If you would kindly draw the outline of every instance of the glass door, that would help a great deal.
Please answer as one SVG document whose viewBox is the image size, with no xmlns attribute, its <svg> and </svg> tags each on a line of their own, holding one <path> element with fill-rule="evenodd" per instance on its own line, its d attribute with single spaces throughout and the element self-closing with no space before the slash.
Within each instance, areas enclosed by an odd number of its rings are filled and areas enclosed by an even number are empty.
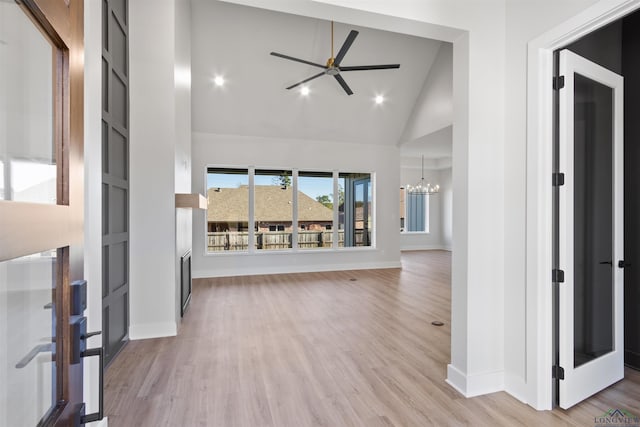
<svg viewBox="0 0 640 427">
<path fill-rule="evenodd" d="M 17 258 L 0 263 L 0 311 L 2 318 L 0 329 L 0 426 L 36 426 L 40 420 L 47 419 L 56 407 L 58 386 L 56 365 L 57 355 L 56 342 L 58 310 L 58 305 L 55 300 L 56 292 L 56 285 L 59 281 L 57 250 L 52 250 Z"/>
<path fill-rule="evenodd" d="M 353 192 L 354 196 L 354 246 L 371 246 L 371 202 L 372 198 L 371 189 L 371 177 L 368 175 L 364 178 L 355 179 Z"/>
<path fill-rule="evenodd" d="M 83 412 L 82 365 L 72 339 L 72 331 L 83 319 L 71 312 L 71 283 L 83 278 L 83 87 L 82 2 L 78 0 L 53 2 L 48 0 L 0 1 L 0 147 L 0 426 L 71 426 Z"/>
<path fill-rule="evenodd" d="M 565 176 L 565 184 L 559 192 L 559 266 L 565 273 L 565 281 L 559 285 L 559 362 L 564 371 L 564 379 L 559 380 L 559 401 L 561 407 L 568 408 L 623 378 L 623 230 L 623 78 L 616 74 L 565 49 L 560 52 L 560 72 L 565 80 L 565 86 L 559 93 L 559 154 L 560 170 Z"/>
</svg>

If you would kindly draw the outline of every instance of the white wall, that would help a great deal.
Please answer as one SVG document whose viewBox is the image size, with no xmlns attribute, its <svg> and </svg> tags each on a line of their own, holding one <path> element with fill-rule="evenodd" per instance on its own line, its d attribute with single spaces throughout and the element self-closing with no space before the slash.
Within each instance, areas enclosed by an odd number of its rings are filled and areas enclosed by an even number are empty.
<svg viewBox="0 0 640 427">
<path fill-rule="evenodd" d="M 440 185 L 440 193 L 428 196 L 429 211 L 428 215 L 429 221 L 429 233 L 400 233 L 400 246 L 401 250 L 447 249 L 443 241 L 443 224 L 445 220 L 443 215 L 441 194 L 451 191 L 451 181 L 449 180 L 449 188 L 445 189 L 442 177 L 443 171 L 431 169 L 425 169 L 424 174 L 425 181 L 435 185 Z M 422 173 L 420 159 L 403 159 L 401 170 L 401 186 L 406 188 L 407 185 L 414 185 L 420 180 Z M 409 160 L 414 161 L 411 166 L 407 165 Z"/>
<path fill-rule="evenodd" d="M 527 164 L 526 159 L 527 142 L 526 138 L 527 126 L 526 120 L 527 84 L 527 43 L 531 40 L 596 2 L 595 0 L 507 0 L 506 17 L 506 111 L 505 134 L 508 142 L 505 146 L 505 175 L 504 180 L 505 202 L 504 226 L 505 234 L 505 284 L 504 296 L 505 302 L 505 341 L 510 344 L 505 349 L 505 388 L 519 398 L 537 407 L 549 406 L 551 402 L 538 402 L 536 384 L 532 370 L 536 365 L 534 358 L 527 359 L 527 351 L 535 353 L 535 348 L 526 348 L 527 335 L 534 333 L 526 329 L 527 302 L 525 281 L 526 187 Z M 540 285 L 550 286 L 549 282 Z"/>
<path fill-rule="evenodd" d="M 188 192 L 191 186 L 190 87 L 190 13 L 188 0 L 175 0 L 175 13 L 172 5 L 164 4 L 160 7 L 159 2 L 130 2 L 130 19 L 132 43 L 130 47 L 131 89 L 131 213 L 130 222 L 132 241 L 130 279 L 132 297 L 130 303 L 132 339 L 175 334 L 175 323 L 179 315 L 178 293 L 170 271 L 174 267 L 175 251 L 191 245 L 191 211 L 177 211 L 175 230 L 168 227 L 174 212 L 173 191 Z M 85 87 L 84 92 L 85 144 L 85 277 L 88 282 L 87 308 L 88 330 L 93 331 L 102 330 L 102 156 L 101 141 L 102 99 L 101 87 L 102 71 L 102 8 L 98 2 L 85 2 Z M 88 413 L 97 411 L 98 393 L 97 375 L 98 363 L 97 358 L 87 358 L 84 363 L 84 396 Z M 158 94 L 163 92 L 168 96 L 175 96 L 175 106 L 169 103 L 167 110 L 155 105 L 157 100 L 148 93 Z M 100 347 L 102 336 L 91 337 L 88 346 Z M 156 213 L 155 196 L 164 207 Z M 155 77 L 146 86 L 138 80 L 149 80 L 146 75 Z M 175 40 L 171 41 L 173 24 L 175 18 Z M 151 221 L 151 226 L 142 228 L 138 224 Z M 170 131 L 175 125 L 176 145 Z M 174 46 L 175 50 L 167 49 L 162 43 Z M 148 40 L 161 34 L 165 35 L 158 40 Z M 175 111 L 175 120 L 166 119 Z M 108 425 L 106 419 L 95 425 Z M 134 244 L 137 235 L 144 239 Z M 156 66 L 163 70 L 156 76 Z M 155 226 L 164 227 L 156 233 Z M 141 50 L 148 51 L 148 55 L 141 54 Z M 158 9 L 158 14 L 149 12 Z"/>
<path fill-rule="evenodd" d="M 176 311 L 176 220 L 174 191 L 175 185 L 176 128 L 175 71 L 175 28 L 176 22 L 174 1 L 135 0 L 129 3 L 130 69 L 130 295 L 130 339 L 137 339 L 177 334 Z"/>
<path fill-rule="evenodd" d="M 425 161 L 425 179 L 429 182 L 440 185 L 442 194 L 452 195 L 452 183 L 450 178 L 452 149 L 453 97 L 453 45 L 449 43 L 442 43 L 436 57 L 418 97 L 416 103 L 399 142 L 401 149 L 401 185 L 415 184 L 420 178 L 421 173 L 419 156 L 427 154 Z M 447 243 L 443 240 L 445 236 L 443 227 L 446 222 L 451 227 L 452 209 L 443 210 L 442 197 L 439 193 L 429 197 L 429 233 L 401 233 L 401 250 L 442 249 L 452 250 L 451 232 L 447 234 Z M 443 185 L 440 169 L 442 164 L 446 164 L 449 173 L 448 188 Z"/>
<path fill-rule="evenodd" d="M 493 2 L 447 1 L 431 1 L 418 4 L 410 0 L 389 3 L 375 0 L 363 0 L 356 5 L 361 9 L 469 30 L 469 58 L 459 57 L 456 52 L 464 43 L 454 41 L 454 132 L 458 128 L 456 122 L 468 114 L 469 138 L 466 143 L 454 135 L 453 197 L 454 215 L 452 363 L 448 379 L 456 385 L 466 380 L 468 385 L 491 386 L 491 376 L 496 389 L 502 388 L 537 407 L 548 405 L 538 401 L 536 378 L 531 377 L 531 367 L 536 361 L 527 359 L 526 337 L 525 261 L 526 127 L 526 42 L 596 2 L 592 0 L 537 1 L 531 0 L 507 0 L 502 6 Z M 469 60 L 469 98 L 468 109 L 455 92 L 467 82 L 458 65 Z M 500 311 L 489 318 L 492 325 L 504 329 L 504 333 L 489 334 L 485 331 L 493 327 L 482 321 L 487 309 Z M 468 176 L 461 178 L 459 167 L 465 164 L 457 159 L 460 154 L 468 157 Z M 468 260 L 456 260 L 461 245 L 468 249 Z M 347 0 L 317 0 L 353 8 Z M 490 285 L 497 271 L 504 271 L 504 277 L 497 278 L 498 283 Z M 485 189 L 497 186 L 504 186 L 491 195 Z M 468 217 L 461 216 L 460 208 L 468 209 Z M 488 361 L 494 349 L 501 354 L 494 353 L 493 362 Z M 481 351 L 483 339 L 485 347 L 493 350 Z M 471 377 L 487 379 L 477 383 Z M 487 127 L 498 128 L 494 134 Z M 482 16 L 493 12 L 495 17 Z M 475 394 L 468 387 L 467 394 Z"/>
<path fill-rule="evenodd" d="M 526 306 L 524 287 L 524 236 L 526 64 L 526 42 L 595 1 L 591 0 L 506 0 L 483 1 L 463 0 L 456 1 L 434 0 L 428 2 L 363 0 L 356 4 L 347 0 L 275 0 L 269 3 L 270 8 L 339 19 L 364 25 L 383 26 L 431 36 L 454 42 L 453 63 L 454 127 L 453 204 L 452 359 L 448 380 L 467 395 L 503 389 L 529 402 L 535 402 L 535 380 L 527 382 L 523 316 Z M 132 95 L 132 146 L 139 144 L 132 154 L 132 166 L 140 171 L 132 175 L 132 200 L 136 200 L 135 219 L 132 205 L 132 241 L 137 240 L 134 257 L 142 262 L 132 280 L 132 310 L 145 297 L 158 295 L 158 306 L 169 308 L 172 317 L 175 311 L 164 294 L 167 286 L 173 291 L 173 270 L 169 274 L 157 266 L 173 265 L 164 246 L 174 249 L 174 237 L 165 236 L 166 230 L 175 231 L 172 201 L 174 158 L 166 154 L 169 136 L 167 105 L 153 105 L 157 99 L 166 99 L 164 88 L 173 77 L 166 75 L 167 62 L 161 49 L 171 44 L 172 25 L 164 2 L 137 0 L 132 3 L 132 58 L 143 67 L 134 72 L 132 61 L 132 88 L 140 105 L 134 108 Z M 134 321 L 140 325 L 166 322 L 166 317 L 143 311 Z M 226 154 L 211 153 L 225 162 L 247 158 L 247 152 L 235 157 L 230 154 L 232 144 L 226 144 Z M 194 220 L 194 255 L 201 251 L 202 243 L 196 240 L 204 234 L 197 230 L 204 216 Z M 194 165 L 194 190 L 203 192 L 202 178 L 196 178 L 203 165 Z M 390 178 L 394 185 L 388 191 L 397 195 L 398 178 Z M 237 3 L 262 5 L 260 0 L 244 0 Z M 194 146 L 194 161 L 202 153 Z M 321 158 L 310 162 L 323 168 Z M 373 14 L 347 9 L 354 7 L 377 14 Z M 393 227 L 395 238 L 399 248 L 397 227 Z M 422 27 L 419 21 L 438 25 Z M 408 19 L 408 24 L 390 16 Z M 158 219 L 148 211 L 160 212 Z M 199 146 L 202 135 L 193 141 Z M 324 7 L 323 3 L 342 7 Z M 150 128 L 145 131 L 140 128 L 145 124 Z M 392 166 L 397 176 L 400 168 Z"/>
<path fill-rule="evenodd" d="M 378 0 L 363 0 L 356 2 L 348 0 L 272 0 L 267 7 L 272 9 L 334 19 L 345 22 L 403 32 L 453 42 L 453 211 L 452 302 L 452 332 L 451 361 L 448 370 L 448 382 L 468 396 L 504 389 L 504 227 L 504 187 L 495 183 L 502 183 L 504 178 L 505 50 L 505 0 L 488 0 L 480 2 L 473 0 L 434 0 L 419 2 L 412 0 L 397 0 L 393 2 Z M 235 0 L 231 2 L 265 7 L 265 2 L 258 0 Z M 494 188 L 490 193 L 485 188 Z"/>
<path fill-rule="evenodd" d="M 207 165 L 238 166 L 249 166 L 349 172 L 375 172 L 375 188 L 374 200 L 375 214 L 376 248 L 361 248 L 290 253 L 222 254 L 205 255 L 206 211 L 194 212 L 193 231 L 193 277 L 204 277 L 308 271 L 400 267 L 398 226 L 399 222 L 398 191 L 400 185 L 399 150 L 395 147 L 383 147 L 344 143 L 245 137 L 194 133 L 192 150 L 193 172 L 192 189 L 206 195 L 205 174 Z"/>
<path fill-rule="evenodd" d="M 400 141 L 402 143 L 414 140 L 437 131 L 451 125 L 453 121 L 453 99 L 452 95 L 453 79 L 453 45 L 449 43 L 442 43 L 435 60 L 426 79 L 411 116 L 405 128 Z"/>
<path fill-rule="evenodd" d="M 440 175 L 441 189 L 439 194 L 439 198 L 441 213 L 441 244 L 444 250 L 451 250 L 453 239 L 453 199 L 452 176 L 452 168 L 447 168 L 440 171 Z"/>
<path fill-rule="evenodd" d="M 189 0 L 175 0 L 175 59 L 174 72 L 175 94 L 175 128 L 176 132 L 175 145 L 175 193 L 191 193 L 191 24 L 191 8 Z M 180 267 L 180 257 L 192 248 L 192 209 L 176 209 L 176 249 L 175 263 L 176 301 L 180 301 Z M 176 321 L 180 322 L 180 304 L 176 304 Z"/>
<path fill-rule="evenodd" d="M 85 17 L 84 36 L 85 49 L 84 90 L 84 131 L 85 207 L 84 242 L 85 246 L 84 263 L 84 272 L 87 283 L 87 328 L 89 332 L 102 330 L 102 141 L 102 5 L 96 2 L 86 2 L 84 6 Z M 84 400 L 86 404 L 86 413 L 96 412 L 98 408 L 98 360 L 92 357 L 84 359 Z M 93 348 L 102 346 L 102 335 L 89 338 L 88 347 Z"/>
</svg>

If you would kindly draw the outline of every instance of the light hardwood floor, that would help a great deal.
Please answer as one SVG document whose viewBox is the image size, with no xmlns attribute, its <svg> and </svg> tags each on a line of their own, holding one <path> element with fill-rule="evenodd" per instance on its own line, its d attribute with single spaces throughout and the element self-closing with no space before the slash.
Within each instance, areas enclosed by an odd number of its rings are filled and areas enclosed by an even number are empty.
<svg viewBox="0 0 640 427">
<path fill-rule="evenodd" d="M 450 360 L 450 253 L 441 251 L 403 252 L 403 269 L 396 269 L 221 278 L 194 281 L 193 298 L 177 337 L 130 342 L 108 369 L 105 384 L 105 409 L 111 426 L 293 426 L 438 426 L 459 425 L 524 426 L 555 425 L 593 426 L 595 417 L 612 408 L 621 408 L 640 415 L 640 372 L 626 370 L 626 379 L 568 411 L 559 410 L 538 412 L 503 392 L 469 399 L 463 397 L 445 383 L 446 367 Z M 435 319 L 446 324 L 440 327 L 430 325 Z"/>
</svg>

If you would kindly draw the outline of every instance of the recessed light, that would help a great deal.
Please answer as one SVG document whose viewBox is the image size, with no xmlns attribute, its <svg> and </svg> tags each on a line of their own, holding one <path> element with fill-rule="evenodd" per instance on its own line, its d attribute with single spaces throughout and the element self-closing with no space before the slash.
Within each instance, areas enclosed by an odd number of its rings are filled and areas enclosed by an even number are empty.
<svg viewBox="0 0 640 427">
<path fill-rule="evenodd" d="M 300 90 L 301 95 L 305 96 L 309 95 L 310 92 L 309 87 L 305 86 L 302 86 Z"/>
<path fill-rule="evenodd" d="M 384 96 L 380 95 L 377 95 L 375 98 L 375 103 L 377 104 L 381 104 L 385 101 Z"/>
<path fill-rule="evenodd" d="M 219 87 L 220 87 L 224 85 L 225 81 L 224 77 L 220 76 L 216 76 L 214 79 L 214 84 Z"/>
</svg>

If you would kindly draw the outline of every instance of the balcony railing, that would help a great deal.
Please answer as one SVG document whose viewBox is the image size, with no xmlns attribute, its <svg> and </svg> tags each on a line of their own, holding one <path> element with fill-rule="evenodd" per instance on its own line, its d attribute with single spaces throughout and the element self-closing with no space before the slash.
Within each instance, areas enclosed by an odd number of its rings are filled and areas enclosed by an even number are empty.
<svg viewBox="0 0 640 427">
<path fill-rule="evenodd" d="M 245 232 L 207 232 L 207 248 L 208 252 L 232 251 L 248 251 L 249 233 Z M 279 231 L 274 232 L 255 232 L 255 248 L 259 250 L 277 250 L 293 248 L 293 236 L 291 232 Z M 329 248 L 333 247 L 333 231 L 298 231 L 298 247 L 302 249 L 325 248 Z M 356 230 L 355 235 L 355 246 L 363 246 L 364 230 Z M 344 230 L 338 230 L 338 247 L 344 247 Z"/>
</svg>

